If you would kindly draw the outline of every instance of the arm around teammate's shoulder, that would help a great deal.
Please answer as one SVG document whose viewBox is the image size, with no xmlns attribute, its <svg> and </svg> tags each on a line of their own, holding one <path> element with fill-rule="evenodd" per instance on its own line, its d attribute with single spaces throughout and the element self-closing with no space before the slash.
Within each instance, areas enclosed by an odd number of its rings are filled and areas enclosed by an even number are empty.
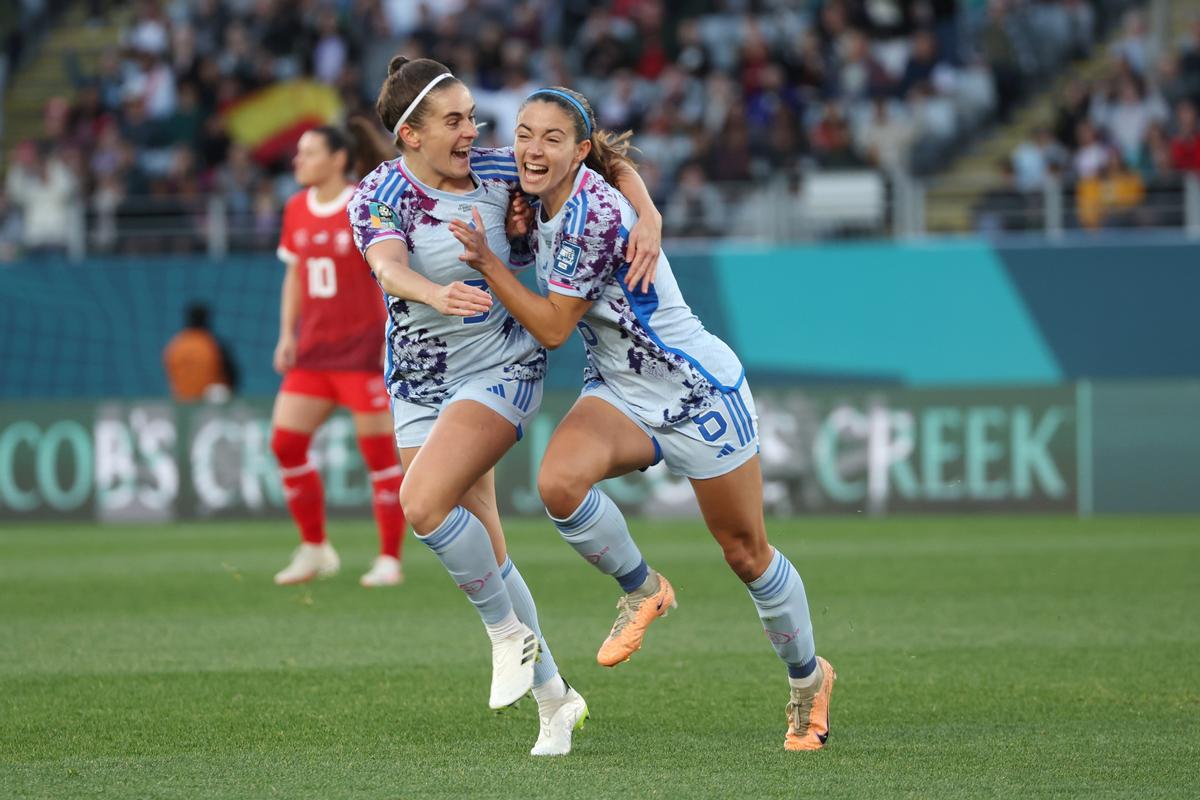
<svg viewBox="0 0 1200 800">
<path fill-rule="evenodd" d="M 630 203 L 638 216 L 638 220 L 630 231 L 625 256 L 630 265 L 625 277 L 626 285 L 631 290 L 639 286 L 641 293 L 647 293 L 656 276 L 657 267 L 662 241 L 663 218 L 654 203 L 644 182 L 630 162 L 623 162 L 616 165 L 614 177 L 616 187 Z"/>
</svg>

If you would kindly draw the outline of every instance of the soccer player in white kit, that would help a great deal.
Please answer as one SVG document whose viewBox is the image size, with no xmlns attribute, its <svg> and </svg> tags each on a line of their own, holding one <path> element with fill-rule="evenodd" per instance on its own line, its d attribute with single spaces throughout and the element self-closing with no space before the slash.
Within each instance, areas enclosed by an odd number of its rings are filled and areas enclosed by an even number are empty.
<svg viewBox="0 0 1200 800">
<path fill-rule="evenodd" d="M 515 158 L 523 190 L 537 196 L 536 223 L 530 238 L 542 295 L 529 291 L 513 277 L 476 228 L 457 220 L 450 227 L 465 249 L 460 258 L 480 271 L 495 295 L 541 344 L 555 349 L 577 328 L 584 340 L 589 364 L 581 397 L 554 432 L 539 470 L 539 491 L 561 536 L 594 566 L 617 579 L 625 593 L 618 603 L 618 617 L 596 658 L 604 666 L 616 666 L 640 648 L 647 625 L 675 605 L 674 590 L 666 578 L 647 567 L 617 506 L 594 484 L 663 461 L 673 473 L 690 479 L 708 528 L 723 550 L 727 563 L 746 585 L 770 640 L 787 667 L 790 689 L 785 750 L 816 750 L 824 746 L 829 732 L 829 701 L 836 673 L 817 655 L 804 585 L 792 564 L 766 541 L 755 405 L 740 360 L 724 342 L 707 331 L 683 299 L 665 256 L 660 254 L 654 284 L 648 292 L 629 289 L 624 244 L 637 214 L 606 180 L 615 165 L 625 162 L 629 138 L 595 130 L 593 110 L 581 94 L 559 87 L 534 91 L 522 106 L 516 131 Z"/>
<path fill-rule="evenodd" d="M 360 183 L 348 209 L 355 240 L 388 298 L 387 377 L 398 444 L 406 475 L 399 497 L 418 538 L 430 547 L 480 614 L 494 647 L 490 707 L 498 709 L 511 705 L 532 689 L 539 706 L 540 731 L 532 755 L 559 755 L 570 751 L 572 732 L 588 714 L 584 699 L 563 681 L 541 633 L 531 592 L 508 556 L 496 506 L 493 467 L 518 438 L 540 404 L 547 353 L 488 291 L 487 283 L 457 258 L 461 250 L 447 223 L 474 219 L 493 251 L 502 254 L 507 270 L 532 263 L 528 252 L 510 264 L 504 216 L 519 182 L 510 152 L 473 148 L 477 134 L 471 93 L 436 60 L 393 58 L 376 106 L 380 119 L 394 134 L 403 157 L 381 165 Z M 622 184 L 657 221 L 657 214 L 637 174 L 629 169 Z M 651 249 L 647 246 L 638 261 L 646 268 L 655 263 Z M 657 251 L 659 232 L 652 229 L 642 238 Z"/>
</svg>

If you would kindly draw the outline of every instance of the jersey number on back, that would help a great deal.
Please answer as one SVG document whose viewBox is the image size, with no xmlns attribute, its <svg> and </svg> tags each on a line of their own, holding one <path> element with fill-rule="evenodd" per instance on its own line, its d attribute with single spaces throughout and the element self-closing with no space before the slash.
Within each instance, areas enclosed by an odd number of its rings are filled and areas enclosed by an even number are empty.
<svg viewBox="0 0 1200 800">
<path fill-rule="evenodd" d="M 336 270 L 334 259 L 325 257 L 307 259 L 308 291 L 310 297 L 319 298 L 330 298 L 335 296 L 337 291 Z"/>
</svg>

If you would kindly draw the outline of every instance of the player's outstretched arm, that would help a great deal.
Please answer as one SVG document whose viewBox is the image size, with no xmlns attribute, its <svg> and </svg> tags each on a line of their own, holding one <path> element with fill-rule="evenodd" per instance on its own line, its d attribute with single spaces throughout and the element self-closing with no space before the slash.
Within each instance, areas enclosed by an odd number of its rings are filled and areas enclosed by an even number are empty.
<svg viewBox="0 0 1200 800">
<path fill-rule="evenodd" d="M 457 219 L 450 222 L 450 231 L 465 247 L 459 259 L 479 271 L 487 281 L 493 292 L 510 312 L 544 347 L 555 349 L 565 342 L 591 304 L 588 300 L 554 294 L 544 297 L 526 288 L 500 260 L 488 246 L 481 217 L 478 210 L 473 210 L 474 226 Z"/>
<path fill-rule="evenodd" d="M 640 283 L 640 291 L 647 292 L 654 279 L 662 242 L 662 218 L 653 201 L 643 180 L 630 163 L 624 162 L 617 166 L 614 176 L 616 187 L 629 201 L 638 215 L 638 220 L 630 232 L 625 258 L 630 264 L 626 279 L 627 288 L 633 289 Z"/>
<path fill-rule="evenodd" d="M 492 298 L 488 293 L 476 287 L 457 281 L 447 285 L 437 284 L 409 268 L 407 245 L 398 239 L 382 240 L 368 248 L 364 256 L 384 291 L 390 296 L 431 306 L 444 315 L 469 317 L 487 312 L 492 304 Z"/>
</svg>

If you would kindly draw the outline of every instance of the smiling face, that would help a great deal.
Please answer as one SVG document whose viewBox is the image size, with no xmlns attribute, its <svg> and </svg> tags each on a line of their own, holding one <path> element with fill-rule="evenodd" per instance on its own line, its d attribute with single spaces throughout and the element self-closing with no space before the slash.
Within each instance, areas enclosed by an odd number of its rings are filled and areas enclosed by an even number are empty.
<svg viewBox="0 0 1200 800">
<path fill-rule="evenodd" d="M 428 169 L 443 178 L 453 180 L 470 180 L 470 148 L 479 135 L 475 122 L 475 105 L 469 90 L 460 83 L 454 83 L 439 91 L 434 91 L 422 101 L 421 127 L 414 128 L 406 123 L 400 129 L 400 140 L 404 145 L 405 155 L 420 159 Z"/>
<path fill-rule="evenodd" d="M 524 191 L 542 198 L 547 211 L 553 214 L 569 192 L 578 168 L 591 150 L 590 140 L 577 141 L 576 121 L 572 114 L 553 101 L 535 99 L 527 102 L 519 114 L 515 140 L 515 154 L 521 186 Z M 546 201 L 560 195 L 561 199 L 557 204 Z"/>
</svg>

